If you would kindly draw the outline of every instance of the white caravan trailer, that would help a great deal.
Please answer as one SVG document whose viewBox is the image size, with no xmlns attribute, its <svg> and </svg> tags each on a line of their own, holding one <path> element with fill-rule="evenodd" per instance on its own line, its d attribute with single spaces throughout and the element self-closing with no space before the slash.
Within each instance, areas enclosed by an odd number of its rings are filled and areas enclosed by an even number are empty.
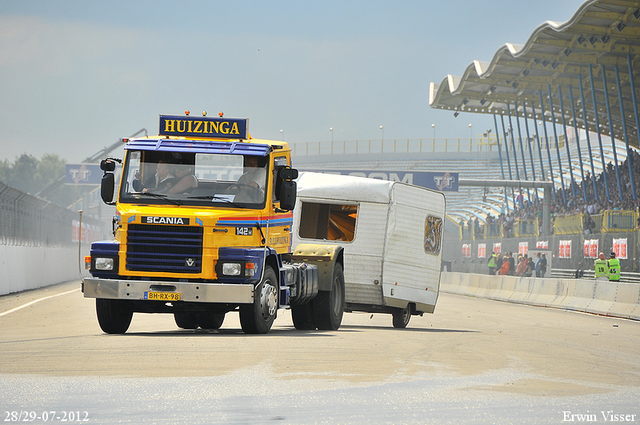
<svg viewBox="0 0 640 425">
<path fill-rule="evenodd" d="M 393 314 L 393 326 L 400 328 L 406 327 L 412 314 L 434 313 L 439 290 L 445 210 L 445 198 L 442 193 L 421 187 L 395 182 L 348 176 L 303 172 L 297 180 L 297 198 L 294 214 L 292 238 L 293 246 L 303 243 L 340 245 L 344 247 L 345 311 L 383 312 Z"/>
</svg>

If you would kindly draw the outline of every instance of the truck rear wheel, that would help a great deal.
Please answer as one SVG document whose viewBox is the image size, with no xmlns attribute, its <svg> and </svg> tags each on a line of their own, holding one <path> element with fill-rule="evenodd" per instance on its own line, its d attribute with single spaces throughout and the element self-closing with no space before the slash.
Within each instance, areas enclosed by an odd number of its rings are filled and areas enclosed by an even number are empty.
<svg viewBox="0 0 640 425">
<path fill-rule="evenodd" d="M 202 329 L 214 330 L 219 329 L 222 325 L 224 321 L 225 317 L 225 313 L 216 314 L 209 312 L 201 312 L 199 316 L 199 324 Z"/>
<path fill-rule="evenodd" d="M 174 312 L 174 319 L 178 327 L 182 329 L 198 329 L 198 323 L 196 313 L 192 312 Z"/>
<path fill-rule="evenodd" d="M 315 330 L 316 328 L 314 313 L 312 304 L 310 302 L 305 304 L 299 305 L 295 305 L 291 306 L 291 310 L 292 318 L 294 326 L 297 330 Z"/>
<path fill-rule="evenodd" d="M 263 279 L 256 287 L 253 304 L 244 304 L 240 305 L 239 313 L 242 330 L 248 334 L 266 334 L 270 329 L 276 317 L 278 306 L 278 281 L 275 273 L 270 266 L 266 266 Z"/>
<path fill-rule="evenodd" d="M 127 301 L 120 300 L 104 299 L 96 298 L 96 308 L 97 318 L 100 326 L 103 331 L 108 334 L 124 334 L 129 327 L 133 316 L 133 311 Z"/>
<path fill-rule="evenodd" d="M 403 309 L 398 308 L 392 313 L 393 319 L 393 328 L 406 328 L 410 320 L 411 316 L 411 304 L 409 304 Z"/>
<path fill-rule="evenodd" d="M 312 300 L 313 309 L 315 316 L 315 324 L 319 330 L 337 330 L 341 323 L 344 311 L 345 301 L 345 285 L 342 265 L 336 262 L 334 269 L 330 291 L 319 291 L 315 299 Z"/>
<path fill-rule="evenodd" d="M 199 327 L 203 329 L 213 330 L 218 329 L 222 326 L 225 317 L 225 313 L 215 314 L 208 311 L 194 312 L 185 312 L 174 312 L 174 319 L 178 327 L 184 329 L 196 329 Z"/>
</svg>

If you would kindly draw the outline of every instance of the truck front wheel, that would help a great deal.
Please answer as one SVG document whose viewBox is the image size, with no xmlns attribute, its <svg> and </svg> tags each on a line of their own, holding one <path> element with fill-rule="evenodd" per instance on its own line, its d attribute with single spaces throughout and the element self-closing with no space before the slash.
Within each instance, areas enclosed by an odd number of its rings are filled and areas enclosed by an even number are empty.
<svg viewBox="0 0 640 425">
<path fill-rule="evenodd" d="M 330 291 L 319 291 L 315 299 L 312 300 L 313 306 L 313 310 L 315 314 L 315 324 L 319 330 L 337 330 L 341 323 L 343 315 L 345 303 L 345 284 L 342 265 L 336 262 L 334 269 Z"/>
<path fill-rule="evenodd" d="M 278 281 L 275 273 L 270 266 L 266 266 L 263 279 L 255 288 L 254 300 L 253 304 L 244 304 L 240 305 L 239 313 L 242 330 L 248 334 L 266 334 L 270 329 L 276 317 L 278 306 Z"/>
<path fill-rule="evenodd" d="M 129 327 L 133 316 L 133 311 L 127 301 L 119 300 L 96 298 L 96 309 L 97 317 L 100 327 L 105 333 L 112 334 L 124 334 Z"/>
</svg>

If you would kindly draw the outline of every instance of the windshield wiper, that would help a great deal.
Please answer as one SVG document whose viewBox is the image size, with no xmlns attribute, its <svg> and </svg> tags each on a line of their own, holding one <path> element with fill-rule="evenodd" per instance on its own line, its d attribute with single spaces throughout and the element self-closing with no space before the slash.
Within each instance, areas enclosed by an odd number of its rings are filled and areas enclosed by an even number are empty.
<svg viewBox="0 0 640 425">
<path fill-rule="evenodd" d="M 182 202 L 179 201 L 175 199 L 169 198 L 166 194 L 162 194 L 150 192 L 137 192 L 136 195 L 149 196 L 165 200 L 176 205 L 182 205 Z"/>
<path fill-rule="evenodd" d="M 239 208 L 247 208 L 246 206 L 240 205 L 235 203 L 227 198 L 214 195 L 205 195 L 201 196 L 190 196 L 186 198 L 191 199 L 197 199 L 216 200 L 223 201 Z"/>
</svg>

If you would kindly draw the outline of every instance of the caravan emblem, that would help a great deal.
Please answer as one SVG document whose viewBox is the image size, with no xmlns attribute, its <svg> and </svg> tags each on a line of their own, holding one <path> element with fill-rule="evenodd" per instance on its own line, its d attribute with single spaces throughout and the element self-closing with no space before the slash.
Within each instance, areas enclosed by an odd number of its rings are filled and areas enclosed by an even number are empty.
<svg viewBox="0 0 640 425">
<path fill-rule="evenodd" d="M 186 266 L 189 267 L 194 267 L 196 262 L 195 263 L 195 259 L 191 258 L 186 258 L 185 261 Z"/>
</svg>

